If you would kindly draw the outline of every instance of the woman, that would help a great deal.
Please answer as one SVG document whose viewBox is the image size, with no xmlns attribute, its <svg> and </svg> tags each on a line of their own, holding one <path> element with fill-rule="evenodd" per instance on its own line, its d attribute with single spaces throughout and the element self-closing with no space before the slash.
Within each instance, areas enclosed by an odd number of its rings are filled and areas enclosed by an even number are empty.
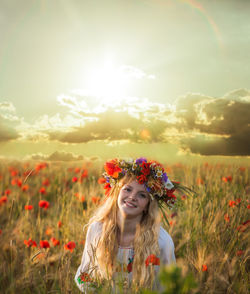
<svg viewBox="0 0 250 294">
<path fill-rule="evenodd" d="M 78 269 L 75 278 L 76 283 L 81 291 L 88 293 L 93 286 L 104 280 L 117 281 L 121 278 L 123 283 L 127 287 L 133 286 L 135 289 L 142 288 L 159 288 L 158 282 L 155 278 L 159 270 L 159 266 L 175 263 L 174 244 L 171 237 L 160 225 L 160 207 L 162 210 L 163 205 L 172 206 L 176 199 L 174 194 L 175 186 L 171 183 L 166 174 L 163 167 L 159 163 L 152 161 L 148 161 L 144 158 L 140 158 L 135 160 L 118 160 L 116 159 L 106 162 L 104 177 L 106 181 L 105 187 L 106 191 L 106 196 L 105 201 L 90 220 L 81 264 Z M 115 282 L 114 284 L 113 291 L 116 291 Z"/>
</svg>

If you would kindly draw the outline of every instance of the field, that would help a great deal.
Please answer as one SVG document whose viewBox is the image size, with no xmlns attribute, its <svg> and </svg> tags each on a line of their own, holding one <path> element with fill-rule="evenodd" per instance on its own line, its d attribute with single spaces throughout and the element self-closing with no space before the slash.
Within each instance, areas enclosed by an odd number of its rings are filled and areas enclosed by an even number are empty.
<svg viewBox="0 0 250 294">
<path fill-rule="evenodd" d="M 97 182 L 102 172 L 102 163 L 91 162 L 65 163 L 56 162 L 52 163 L 24 162 L 7 163 L 2 162 L 0 166 L 0 285 L 1 293 L 80 293 L 74 282 L 74 276 L 81 259 L 86 231 L 83 231 L 83 227 L 103 196 L 103 186 Z M 166 271 L 162 273 L 164 281 L 170 280 L 165 286 L 167 293 L 249 293 L 249 227 L 250 223 L 249 212 L 250 204 L 248 199 L 250 191 L 249 180 L 249 166 L 204 163 L 190 166 L 178 163 L 165 167 L 170 178 L 194 189 L 196 193 L 194 196 L 179 194 L 178 206 L 166 214 L 170 225 L 165 227 L 173 238 L 178 269 Z"/>
</svg>

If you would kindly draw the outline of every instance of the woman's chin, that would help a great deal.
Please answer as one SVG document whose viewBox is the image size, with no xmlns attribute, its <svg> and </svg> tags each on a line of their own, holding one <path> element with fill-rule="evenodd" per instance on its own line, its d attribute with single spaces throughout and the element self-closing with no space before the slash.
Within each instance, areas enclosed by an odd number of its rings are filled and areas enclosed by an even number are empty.
<svg viewBox="0 0 250 294">
<path fill-rule="evenodd" d="M 127 207 L 125 206 L 124 208 L 124 206 L 119 209 L 119 210 L 122 215 L 127 218 L 128 218 L 132 217 L 130 218 L 138 217 L 142 215 L 143 214 L 139 212 L 134 208 Z"/>
</svg>

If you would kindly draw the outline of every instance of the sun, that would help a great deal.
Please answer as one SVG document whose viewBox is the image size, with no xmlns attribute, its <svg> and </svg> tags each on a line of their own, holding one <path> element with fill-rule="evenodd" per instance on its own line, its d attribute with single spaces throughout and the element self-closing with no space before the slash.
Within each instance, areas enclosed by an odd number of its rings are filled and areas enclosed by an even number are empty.
<svg viewBox="0 0 250 294">
<path fill-rule="evenodd" d="M 122 70 L 122 66 L 118 67 L 111 62 L 107 62 L 102 66 L 93 68 L 89 71 L 87 81 L 87 87 L 92 94 L 94 96 L 99 99 L 104 103 L 111 104 L 116 101 L 120 101 L 126 97 L 126 93 L 128 88 L 128 79 Z"/>
</svg>

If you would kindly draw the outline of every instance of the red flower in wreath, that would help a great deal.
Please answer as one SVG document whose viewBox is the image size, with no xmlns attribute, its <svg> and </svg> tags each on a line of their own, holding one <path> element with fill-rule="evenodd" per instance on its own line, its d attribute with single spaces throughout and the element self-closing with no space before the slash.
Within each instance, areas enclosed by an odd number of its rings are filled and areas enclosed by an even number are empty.
<svg viewBox="0 0 250 294">
<path fill-rule="evenodd" d="M 146 266 L 149 266 L 150 264 L 155 265 L 160 265 L 160 259 L 158 258 L 153 254 L 152 254 L 148 256 L 145 262 Z"/>
<path fill-rule="evenodd" d="M 150 167 L 151 163 L 142 162 L 142 173 L 145 177 L 146 176 L 150 174 Z"/>
<path fill-rule="evenodd" d="M 137 176 L 138 183 L 141 184 L 145 184 L 143 183 L 147 181 L 147 177 L 143 174 L 139 176 Z"/>
<path fill-rule="evenodd" d="M 122 170 L 118 165 L 117 167 L 117 164 L 115 160 L 111 160 L 111 161 L 105 163 L 105 164 L 104 168 L 108 175 L 112 176 L 114 178 L 118 178 L 119 174 Z"/>
</svg>

